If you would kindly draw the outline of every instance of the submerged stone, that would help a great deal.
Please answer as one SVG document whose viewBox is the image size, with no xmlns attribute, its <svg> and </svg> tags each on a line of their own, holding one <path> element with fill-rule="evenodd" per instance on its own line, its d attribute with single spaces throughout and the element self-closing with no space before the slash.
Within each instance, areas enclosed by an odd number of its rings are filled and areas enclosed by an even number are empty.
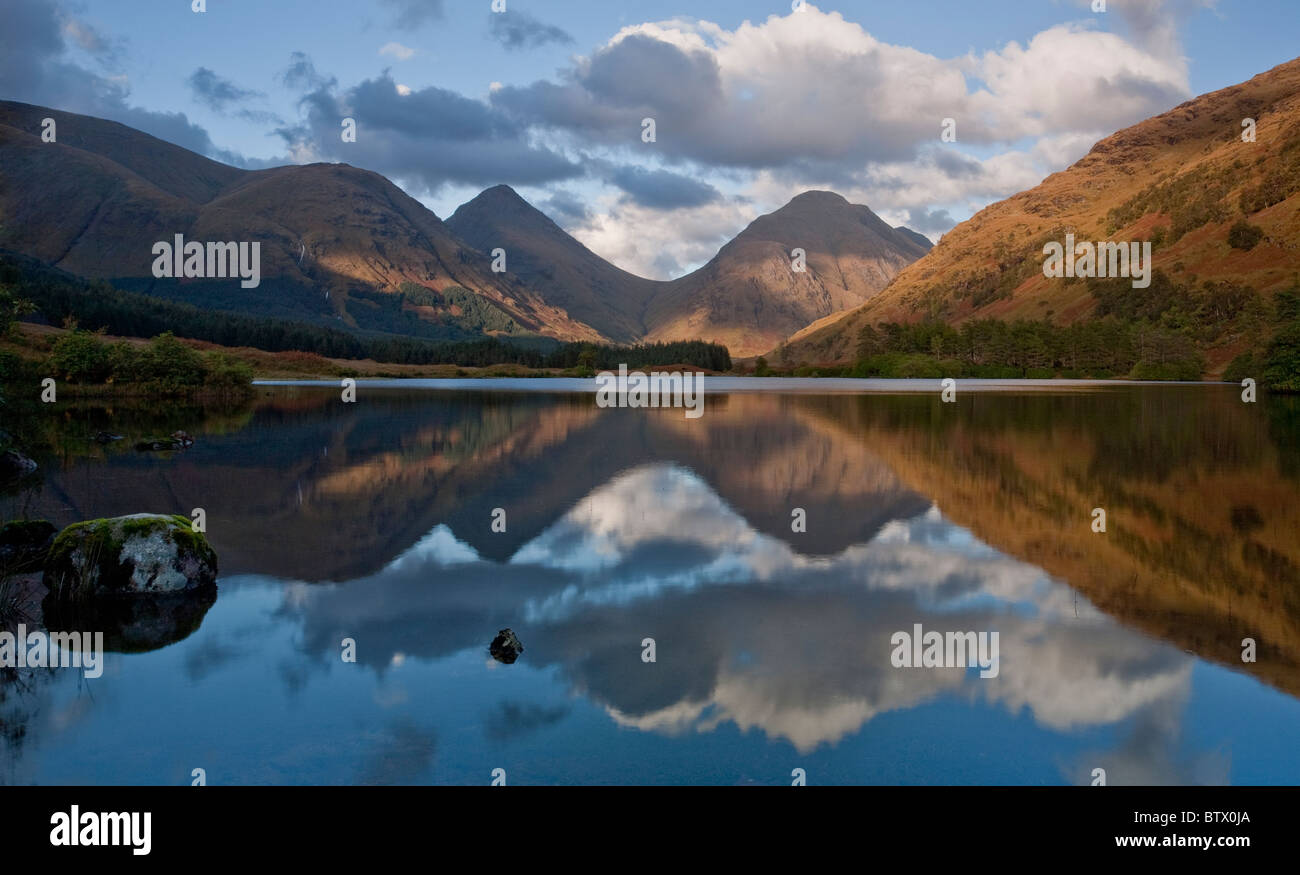
<svg viewBox="0 0 1300 875">
<path fill-rule="evenodd" d="M 19 480 L 35 472 L 38 466 L 35 462 L 18 451 L 10 449 L 0 453 L 0 483 L 7 483 Z"/>
<path fill-rule="evenodd" d="M 199 628 L 206 613 L 216 600 L 216 586 L 187 593 L 92 600 L 81 602 L 60 601 L 48 594 L 41 606 L 44 624 L 53 635 L 62 632 L 102 632 L 104 636 L 104 650 L 111 652 L 138 653 L 159 649 L 186 638 Z"/>
<path fill-rule="evenodd" d="M 0 527 L 0 571 L 8 573 L 22 573 L 37 570 L 43 567 L 49 550 L 58 531 L 54 525 L 45 520 L 11 521 Z"/>
</svg>

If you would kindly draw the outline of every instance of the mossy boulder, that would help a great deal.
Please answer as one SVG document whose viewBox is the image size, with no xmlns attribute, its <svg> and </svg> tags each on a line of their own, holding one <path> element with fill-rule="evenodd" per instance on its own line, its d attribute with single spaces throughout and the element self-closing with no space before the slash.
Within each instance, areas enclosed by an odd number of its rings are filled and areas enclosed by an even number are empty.
<svg viewBox="0 0 1300 875">
<path fill-rule="evenodd" d="M 43 567 L 49 550 L 58 531 L 54 525 L 45 520 L 6 522 L 0 529 L 0 571 L 8 573 L 23 573 L 38 570 Z"/>
<path fill-rule="evenodd" d="M 187 517 L 175 515 L 137 514 L 129 516 L 93 520 L 68 526 L 56 537 L 46 560 L 44 582 L 52 598 L 58 601 L 83 601 L 103 598 L 172 595 L 210 589 L 215 586 L 218 568 L 216 555 L 203 534 L 194 532 Z"/>
</svg>

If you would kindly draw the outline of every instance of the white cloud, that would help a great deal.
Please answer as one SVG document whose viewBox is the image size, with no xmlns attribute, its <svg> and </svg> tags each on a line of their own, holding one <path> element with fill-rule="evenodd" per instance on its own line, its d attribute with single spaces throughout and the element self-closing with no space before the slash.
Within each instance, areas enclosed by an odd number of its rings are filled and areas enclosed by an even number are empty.
<svg viewBox="0 0 1300 875">
<path fill-rule="evenodd" d="M 416 54 L 415 50 L 400 43 L 396 42 L 389 42 L 380 48 L 378 54 L 381 55 L 389 55 L 400 61 L 408 60 Z"/>
<path fill-rule="evenodd" d="M 1113 19 L 1064 23 L 991 51 L 947 58 L 879 40 L 857 23 L 815 7 L 728 29 L 715 23 L 684 18 L 626 26 L 588 57 L 580 57 L 555 81 L 493 89 L 489 99 L 556 147 L 600 156 L 609 163 L 646 164 L 646 148 L 663 164 L 687 163 L 710 182 L 727 173 L 750 208 L 731 202 L 653 213 L 609 197 L 574 234 L 596 252 L 633 272 L 661 279 L 703 262 L 717 251 L 719 228 L 733 235 L 758 213 L 771 211 L 808 188 L 831 188 L 901 224 L 908 215 L 950 216 L 956 220 L 1037 183 L 1083 156 L 1098 139 L 1173 107 L 1190 95 L 1186 61 L 1177 50 L 1177 25 L 1164 25 L 1153 10 L 1191 9 L 1209 0 L 1130 0 Z M 656 118 L 658 142 L 648 147 L 637 137 L 643 116 Z M 956 119 L 957 143 L 940 142 L 943 119 Z M 1101 26 L 1127 24 L 1132 38 L 1101 30 Z"/>
<path fill-rule="evenodd" d="M 661 210 L 644 207 L 620 197 L 608 196 L 594 206 L 593 215 L 582 225 L 568 230 L 582 243 L 602 257 L 635 274 L 652 279 L 668 279 L 677 277 L 713 257 L 719 248 L 758 216 L 753 208 L 730 200 L 721 200 L 695 207 L 672 210 Z"/>
</svg>

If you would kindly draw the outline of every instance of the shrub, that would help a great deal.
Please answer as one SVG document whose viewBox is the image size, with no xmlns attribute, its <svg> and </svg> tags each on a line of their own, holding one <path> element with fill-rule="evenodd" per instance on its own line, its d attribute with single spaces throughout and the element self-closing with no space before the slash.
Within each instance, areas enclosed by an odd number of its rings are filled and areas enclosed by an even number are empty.
<svg viewBox="0 0 1300 875">
<path fill-rule="evenodd" d="M 243 361 L 221 352 L 210 352 L 204 356 L 204 364 L 206 371 L 204 386 L 214 391 L 224 393 L 236 393 L 248 391 L 254 376 L 253 366 Z"/>
<path fill-rule="evenodd" d="M 1265 354 L 1263 373 L 1263 381 L 1271 390 L 1287 392 L 1300 392 L 1300 322 L 1293 322 L 1279 330 L 1270 343 Z"/>
<path fill-rule="evenodd" d="M 57 376 L 71 383 L 104 383 L 111 374 L 111 367 L 108 348 L 98 336 L 82 330 L 75 330 L 60 338 L 53 347 L 50 358 L 50 366 Z"/>
<path fill-rule="evenodd" d="M 14 293 L 8 286 L 0 285 L 0 337 L 7 335 L 10 329 L 19 316 L 31 312 L 33 308 L 30 302 L 18 299 Z"/>
<path fill-rule="evenodd" d="M 1223 375 L 1223 381 L 1227 382 L 1238 383 L 1247 378 L 1258 378 L 1259 366 L 1252 352 L 1248 351 L 1237 355 L 1227 367 Z"/>
<path fill-rule="evenodd" d="M 141 367 L 140 354 L 136 347 L 124 341 L 120 341 L 111 345 L 108 349 L 108 357 L 112 380 L 116 383 L 130 383 L 138 381 L 140 377 Z"/>
<path fill-rule="evenodd" d="M 151 384 L 163 391 L 179 391 L 204 385 L 205 367 L 202 355 L 179 341 L 168 331 L 154 338 L 139 356 L 139 380 Z"/>
<path fill-rule="evenodd" d="M 1142 380 L 1169 381 L 1192 381 L 1199 380 L 1203 369 L 1199 361 L 1193 360 L 1181 360 L 1160 362 L 1144 359 L 1136 364 L 1129 375 L 1135 379 Z"/>
<path fill-rule="evenodd" d="M 1240 220 L 1229 229 L 1228 242 L 1231 247 L 1235 249 L 1250 250 L 1262 240 L 1264 232 L 1261 227 L 1250 224 L 1244 220 Z"/>
</svg>

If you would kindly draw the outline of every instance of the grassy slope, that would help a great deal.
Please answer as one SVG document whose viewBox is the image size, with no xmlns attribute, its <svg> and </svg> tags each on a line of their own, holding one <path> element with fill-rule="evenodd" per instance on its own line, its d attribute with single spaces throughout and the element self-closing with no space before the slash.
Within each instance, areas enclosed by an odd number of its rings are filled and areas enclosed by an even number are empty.
<svg viewBox="0 0 1300 875">
<path fill-rule="evenodd" d="M 1182 283 L 1228 280 L 1247 283 L 1258 292 L 1274 291 L 1294 283 L 1300 268 L 1300 58 L 1233 87 L 1210 93 L 1100 141 L 1087 156 L 1065 171 L 1051 175 L 1037 187 L 990 206 L 949 232 L 928 255 L 907 268 L 878 296 L 854 311 L 824 319 L 794 335 L 790 344 L 792 361 L 847 363 L 853 359 L 857 335 L 863 324 L 936 318 L 955 324 L 970 318 L 1044 319 L 1066 324 L 1091 316 L 1096 304 L 1084 283 L 1042 277 L 1042 244 L 1073 230 L 1077 240 L 1137 241 L 1172 237 L 1173 226 L 1196 224 L 1175 241 L 1154 246 L 1155 267 Z M 1290 196 L 1264 209 L 1243 214 L 1242 194 L 1278 179 Z M 1227 335 L 1205 349 L 1211 373 L 1217 373 L 1252 339 Z M 1249 251 L 1231 248 L 1227 241 L 1229 228 L 1243 216 L 1266 232 L 1265 240 Z M 1241 142 L 1243 118 L 1257 119 L 1257 142 Z M 1198 209 L 1215 220 L 1197 223 Z M 1121 214 L 1122 225 L 1112 226 L 1112 211 Z"/>
</svg>

